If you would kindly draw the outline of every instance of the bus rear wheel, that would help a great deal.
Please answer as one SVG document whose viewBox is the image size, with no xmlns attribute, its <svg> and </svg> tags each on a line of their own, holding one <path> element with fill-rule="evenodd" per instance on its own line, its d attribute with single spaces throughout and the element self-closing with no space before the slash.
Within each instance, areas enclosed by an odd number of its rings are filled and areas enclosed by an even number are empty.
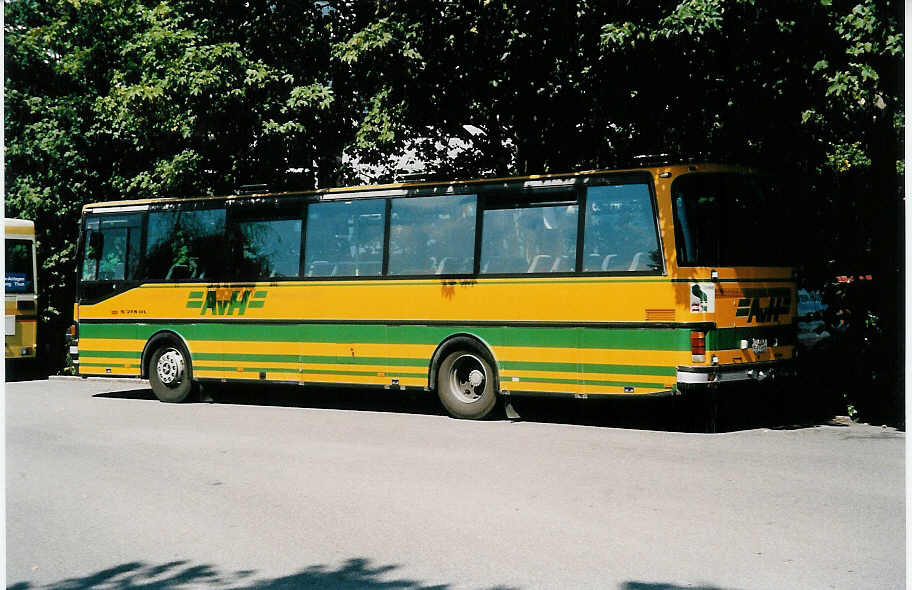
<svg viewBox="0 0 912 590">
<path fill-rule="evenodd" d="M 437 393 L 442 403 L 451 416 L 464 419 L 481 419 L 488 415 L 496 404 L 495 378 L 491 363 L 480 351 L 461 349 L 446 354 L 437 371 Z"/>
<path fill-rule="evenodd" d="M 149 362 L 148 374 L 152 389 L 158 399 L 163 402 L 178 403 L 186 400 L 193 390 L 192 375 L 188 357 L 182 346 L 167 342 L 158 347 L 152 355 Z"/>
</svg>

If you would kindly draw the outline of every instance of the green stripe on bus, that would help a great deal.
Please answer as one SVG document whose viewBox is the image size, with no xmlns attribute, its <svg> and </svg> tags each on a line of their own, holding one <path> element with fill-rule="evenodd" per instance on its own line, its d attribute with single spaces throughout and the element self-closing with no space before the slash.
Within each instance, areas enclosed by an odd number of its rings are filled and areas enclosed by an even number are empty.
<svg viewBox="0 0 912 590">
<path fill-rule="evenodd" d="M 502 327 L 446 325 L 442 326 L 357 324 L 256 324 L 223 322 L 219 323 L 119 324 L 80 324 L 80 333 L 83 338 L 104 339 L 137 339 L 146 340 L 160 330 L 174 330 L 188 340 L 277 342 L 307 342 L 379 344 L 413 344 L 436 345 L 453 334 L 462 333 L 474 334 L 493 346 L 682 351 L 690 350 L 690 330 L 686 328 L 632 328 L 535 327 L 507 326 Z"/>
<path fill-rule="evenodd" d="M 412 358 L 378 357 L 319 356 L 311 355 L 236 353 L 205 353 L 193 353 L 193 361 L 222 360 L 228 362 L 275 362 L 311 364 L 358 365 L 379 365 L 391 367 L 427 367 L 430 359 Z M 503 370 L 544 371 L 575 373 L 579 371 L 583 373 L 599 373 L 662 376 L 676 376 L 675 367 L 584 363 L 517 361 L 501 361 L 500 366 Z M 141 353 L 130 351 L 80 351 L 82 358 L 98 357 L 138 359 Z"/>
<path fill-rule="evenodd" d="M 189 294 L 189 298 L 192 299 L 202 299 L 205 292 L 201 291 L 191 291 Z"/>
<path fill-rule="evenodd" d="M 785 325 L 727 328 L 712 330 L 707 333 L 706 349 L 715 350 L 721 350 L 740 349 L 740 341 L 755 338 L 778 339 L 779 345 L 791 345 L 795 343 L 796 337 L 795 328 L 791 324 Z"/>
<path fill-rule="evenodd" d="M 404 376 L 413 377 L 426 377 L 427 373 L 410 373 L 394 371 L 355 371 L 333 370 L 320 370 L 285 368 L 261 367 L 225 367 L 200 365 L 194 367 L 194 371 L 213 371 L 247 373 L 257 373 L 261 372 L 272 373 L 317 374 L 339 375 L 346 376 L 363 376 L 396 377 Z"/>
<path fill-rule="evenodd" d="M 505 371 L 516 370 L 529 370 L 563 372 L 601 373 L 661 376 L 676 376 L 676 369 L 672 367 L 625 365 L 593 364 L 586 364 L 551 362 L 502 361 L 500 365 Z"/>
<path fill-rule="evenodd" d="M 300 356 L 300 362 L 305 363 L 332 363 L 362 365 L 380 365 L 384 364 L 394 366 L 428 367 L 429 359 L 397 358 L 365 357 L 334 357 L 312 356 Z"/>
<path fill-rule="evenodd" d="M 86 350 L 80 349 L 79 354 L 80 358 L 98 357 L 113 358 L 125 358 L 137 360 L 141 357 L 141 353 L 136 351 L 112 351 Z"/>
<path fill-rule="evenodd" d="M 413 358 L 325 356 L 282 354 L 225 353 L 196 353 L 192 355 L 195 361 L 218 360 L 241 362 L 277 362 L 311 364 L 378 365 L 416 367 L 427 367 L 430 359 Z M 560 372 L 607 373 L 664 376 L 673 376 L 677 373 L 673 367 L 605 364 L 520 361 L 501 361 L 500 366 L 505 370 L 531 370 Z M 79 352 L 82 357 L 139 358 L 141 353 L 132 351 L 103 351 L 92 350 Z"/>
<path fill-rule="evenodd" d="M 217 360 L 229 362 L 274 362 L 347 365 L 380 365 L 388 367 L 387 371 L 395 370 L 396 367 L 418 367 L 427 368 L 430 359 L 369 357 L 345 357 L 281 354 L 260 354 L 244 353 L 240 354 L 224 353 L 197 353 L 192 355 L 194 361 L 206 361 Z M 124 358 L 138 361 L 142 353 L 133 351 L 80 350 L 81 358 L 99 357 L 104 358 Z M 427 376 L 425 371 L 421 376 Z"/>
<path fill-rule="evenodd" d="M 291 368 L 280 368 L 270 367 L 266 368 L 254 367 L 229 367 L 211 366 L 199 365 L 193 367 L 193 371 L 213 371 L 236 372 L 246 372 L 257 373 L 261 372 L 278 373 L 290 373 L 297 374 L 299 369 Z"/>
<path fill-rule="evenodd" d="M 562 384 L 579 384 L 599 386 L 633 387 L 666 389 L 665 384 L 657 383 L 631 382 L 579 379 L 539 378 L 530 378 L 520 377 L 518 381 L 506 381 L 512 377 L 509 375 L 504 375 L 501 381 L 501 386 L 506 389 L 521 389 L 522 384 L 535 383 Z"/>
<path fill-rule="evenodd" d="M 326 364 L 375 365 L 410 366 L 415 367 L 427 367 L 428 359 L 393 358 L 377 357 L 347 357 L 282 354 L 227 353 L 197 353 L 193 355 L 194 360 L 218 360 L 242 362 L 276 362 Z"/>
<path fill-rule="evenodd" d="M 194 308 L 198 309 L 202 307 L 203 303 L 203 301 L 188 301 L 186 305 L 186 308 Z"/>
</svg>

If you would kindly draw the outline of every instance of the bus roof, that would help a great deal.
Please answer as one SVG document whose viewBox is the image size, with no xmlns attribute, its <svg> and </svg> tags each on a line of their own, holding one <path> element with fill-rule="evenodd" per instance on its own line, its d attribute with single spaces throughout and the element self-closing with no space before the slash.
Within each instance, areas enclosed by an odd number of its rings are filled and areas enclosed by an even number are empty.
<svg viewBox="0 0 912 590">
<path fill-rule="evenodd" d="M 100 208 L 138 206 L 159 203 L 250 198 L 319 195 L 325 200 L 348 199 L 369 196 L 368 193 L 383 193 L 387 196 L 404 196 L 415 191 L 437 187 L 461 187 L 474 185 L 507 184 L 523 183 L 528 186 L 543 186 L 565 184 L 572 184 L 590 176 L 621 173 L 648 173 L 654 176 L 671 177 L 687 172 L 750 171 L 742 166 L 717 164 L 713 163 L 686 164 L 623 169 L 597 169 L 577 172 L 447 181 L 436 181 L 374 185 L 362 185 L 334 188 L 294 191 L 186 197 L 147 198 L 143 199 L 94 202 L 83 206 L 83 212 Z M 453 191 L 447 191 L 437 194 L 446 194 Z"/>
<path fill-rule="evenodd" d="M 5 233 L 10 234 L 32 236 L 34 235 L 34 222 L 30 220 L 8 218 L 4 218 Z"/>
</svg>

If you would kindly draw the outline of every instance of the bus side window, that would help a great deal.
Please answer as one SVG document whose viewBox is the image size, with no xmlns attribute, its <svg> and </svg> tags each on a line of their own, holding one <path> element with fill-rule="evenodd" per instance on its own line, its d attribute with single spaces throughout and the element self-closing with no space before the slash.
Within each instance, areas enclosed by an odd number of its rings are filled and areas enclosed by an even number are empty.
<svg viewBox="0 0 912 590">
<path fill-rule="evenodd" d="M 382 267 L 386 201 L 382 199 L 374 200 L 328 201 L 308 204 L 305 237 L 305 274 L 312 277 L 327 276 L 349 277 L 362 276 L 380 276 Z"/>
<path fill-rule="evenodd" d="M 232 252 L 227 277 L 237 280 L 291 278 L 300 276 L 303 217 L 303 203 L 295 199 L 255 198 L 230 202 L 228 206 L 228 238 Z"/>
<path fill-rule="evenodd" d="M 522 274 L 562 272 L 574 272 L 576 265 L 577 232 L 579 204 L 568 201 L 568 203 L 535 205 L 524 202 L 496 204 L 484 211 L 482 237 L 480 269 L 482 274 Z"/>
<path fill-rule="evenodd" d="M 473 271 L 476 216 L 476 195 L 457 196 L 392 199 L 389 246 L 389 275 L 424 275 L 469 274 Z"/>
<path fill-rule="evenodd" d="M 663 267 L 657 236 L 655 215 L 647 184 L 626 184 L 622 185 L 594 186 L 587 189 L 583 255 L 583 272 L 639 272 L 660 271 Z"/>
<path fill-rule="evenodd" d="M 226 213 L 224 208 L 199 209 L 197 204 L 192 202 L 175 205 L 149 214 L 148 231 L 144 261 L 146 266 L 144 278 L 172 280 L 195 279 L 217 280 L 222 277 L 227 257 L 225 223 Z"/>
</svg>

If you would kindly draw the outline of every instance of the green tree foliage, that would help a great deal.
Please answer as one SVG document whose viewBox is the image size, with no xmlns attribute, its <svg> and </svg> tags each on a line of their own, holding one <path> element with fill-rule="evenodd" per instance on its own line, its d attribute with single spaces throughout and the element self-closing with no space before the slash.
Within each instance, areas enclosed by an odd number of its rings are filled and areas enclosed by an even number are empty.
<svg viewBox="0 0 912 590">
<path fill-rule="evenodd" d="M 637 154 L 698 154 L 760 166 L 778 175 L 791 208 L 782 232 L 795 234 L 804 266 L 820 282 L 834 273 L 875 272 L 884 296 L 871 304 L 882 324 L 898 325 L 901 141 L 904 122 L 902 4 L 893 0 L 818 0 L 814 2 L 765 3 L 754 0 L 662 0 L 651 3 L 577 1 L 532 4 L 513 1 L 316 0 L 228 4 L 211 0 L 12 0 L 6 3 L 6 205 L 8 214 L 35 219 L 40 234 L 42 321 L 56 333 L 66 320 L 73 295 L 75 240 L 80 206 L 98 200 L 231 192 L 239 185 L 258 181 L 278 190 L 354 182 L 353 164 L 374 166 L 367 181 L 394 180 L 403 156 L 430 163 L 429 176 L 460 177 L 549 172 L 629 164 Z"/>
<path fill-rule="evenodd" d="M 351 136 L 332 128 L 342 113 L 334 105 L 330 51 L 331 36 L 327 12 L 311 2 L 294 3 L 251 2 L 232 8 L 213 2 L 145 2 L 130 0 L 103 0 L 40 2 L 18 0 L 5 3 L 6 77 L 5 83 L 6 215 L 33 219 L 37 225 L 40 266 L 42 341 L 55 347 L 72 308 L 78 216 L 82 205 L 91 201 L 176 195 L 227 193 L 248 182 L 264 182 L 276 188 L 306 188 L 337 173 L 337 155 Z"/>
</svg>

